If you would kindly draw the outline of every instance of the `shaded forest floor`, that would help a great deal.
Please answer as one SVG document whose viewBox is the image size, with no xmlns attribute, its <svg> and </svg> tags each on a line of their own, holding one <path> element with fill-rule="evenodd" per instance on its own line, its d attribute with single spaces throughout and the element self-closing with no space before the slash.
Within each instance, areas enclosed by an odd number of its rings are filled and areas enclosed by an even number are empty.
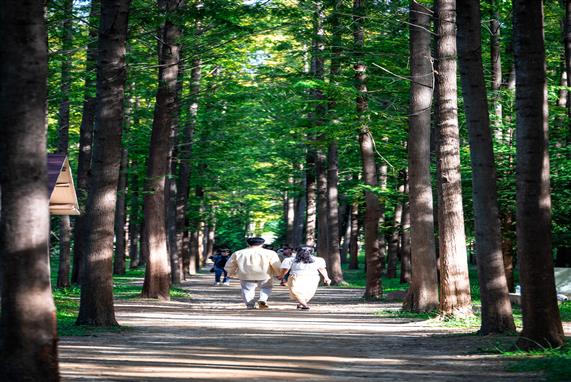
<svg viewBox="0 0 571 382">
<path fill-rule="evenodd" d="M 267 381 L 380 381 L 411 380 L 436 381 L 542 381 L 542 374 L 508 372 L 506 368 L 509 359 L 484 351 L 511 344 L 516 337 L 481 337 L 473 335 L 473 329 L 445 328 L 419 319 L 382 317 L 377 314 L 379 310 L 397 308 L 398 304 L 362 302 L 362 289 L 320 288 L 309 312 L 297 311 L 293 302 L 288 299 L 287 289 L 276 285 L 269 301 L 270 310 L 245 310 L 241 302 L 238 281 L 233 281 L 231 287 L 212 287 L 212 274 L 201 274 L 181 286 L 191 293 L 191 299 L 175 297 L 170 303 L 150 300 L 116 300 L 117 319 L 125 330 L 81 336 L 62 337 L 60 343 L 61 372 L 64 381 L 226 381 L 230 380 Z M 139 285 L 143 280 L 133 279 L 133 286 Z"/>
</svg>

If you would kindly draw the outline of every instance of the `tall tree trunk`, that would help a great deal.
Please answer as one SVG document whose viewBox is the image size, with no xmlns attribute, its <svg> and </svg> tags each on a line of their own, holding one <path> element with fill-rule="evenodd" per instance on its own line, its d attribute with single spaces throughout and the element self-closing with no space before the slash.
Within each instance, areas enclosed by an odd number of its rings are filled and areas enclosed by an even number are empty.
<svg viewBox="0 0 571 382">
<path fill-rule="evenodd" d="M 434 79 L 432 64 L 430 27 L 430 10 L 413 0 L 410 7 L 410 61 L 412 82 L 409 121 L 409 132 L 407 144 L 408 149 L 410 230 L 411 242 L 411 264 L 412 268 L 411 283 L 404 305 L 404 309 L 416 312 L 426 312 L 431 311 L 438 307 L 438 288 L 434 234 L 433 205 L 430 166 L 430 147 L 431 109 Z"/>
<path fill-rule="evenodd" d="M 122 126 L 124 122 L 124 105 L 126 68 L 125 59 L 128 15 L 130 0 L 102 0 L 99 36 L 97 71 L 97 104 L 94 147 L 85 221 L 86 225 L 86 234 L 83 248 L 85 257 L 82 265 L 80 306 L 77 324 L 104 326 L 117 325 L 114 314 L 112 268 L 115 205 L 121 155 L 121 144 Z"/>
<path fill-rule="evenodd" d="M 190 87 L 190 97 L 188 117 L 183 127 L 178 151 L 179 155 L 179 175 L 177 181 L 177 199 L 176 214 L 177 236 L 177 246 L 180 250 L 183 263 L 183 277 L 191 274 L 189 270 L 190 248 L 189 243 L 185 243 L 185 238 L 188 239 L 188 220 L 186 214 L 188 206 L 189 194 L 189 184 L 191 173 L 191 165 L 193 137 L 197 122 L 198 113 L 201 73 L 201 60 L 197 57 L 192 60 Z"/>
<path fill-rule="evenodd" d="M 411 242 L 410 217 L 410 204 L 408 199 L 409 190 L 407 173 L 406 170 L 404 178 L 405 180 L 404 191 L 408 198 L 403 202 L 402 218 L 402 222 L 400 236 L 399 255 L 401 262 L 400 283 L 410 283 L 412 278 Z"/>
<path fill-rule="evenodd" d="M 59 110 L 58 122 L 58 153 L 67 155 L 68 151 L 69 141 L 70 109 L 70 101 L 69 97 L 71 84 L 71 69 L 72 63 L 70 54 L 65 53 L 62 60 L 61 73 L 60 93 L 61 98 Z M 70 269 L 71 224 L 69 215 L 60 216 L 59 237 L 59 264 L 57 286 L 59 288 L 69 287 L 70 283 L 69 279 Z M 62 50 L 65 52 L 71 51 L 73 45 L 72 36 L 73 0 L 65 0 L 63 6 L 65 18 L 62 27 L 63 32 L 62 37 Z"/>
<path fill-rule="evenodd" d="M 194 274 L 195 267 L 194 264 L 191 268 L 190 237 L 190 233 L 187 229 L 183 234 L 181 252 L 182 250 L 182 263 L 183 263 L 182 267 L 183 277 L 185 280 L 192 274 Z"/>
<path fill-rule="evenodd" d="M 351 229 L 351 209 L 346 200 L 340 203 L 339 212 L 339 219 L 341 223 L 340 233 L 341 241 L 340 250 L 341 264 L 347 264 L 349 261 L 349 248 Z"/>
<path fill-rule="evenodd" d="M 129 228 L 129 246 L 130 268 L 134 268 L 138 267 L 140 262 L 139 243 L 141 239 L 140 236 L 140 222 L 139 215 L 141 211 L 139 196 L 139 185 L 136 162 L 132 161 L 130 166 L 131 172 L 131 176 L 129 189 L 130 193 L 130 205 Z"/>
<path fill-rule="evenodd" d="M 388 249 L 387 272 L 387 278 L 396 278 L 397 272 L 397 268 L 399 245 L 399 240 L 401 227 L 403 204 L 402 202 L 397 202 L 394 213 L 392 231 L 389 238 Z M 404 186 L 399 186 L 399 192 L 404 192 Z"/>
<path fill-rule="evenodd" d="M 349 264 L 348 268 L 354 270 L 359 268 L 358 253 L 359 255 L 359 232 L 360 228 L 359 219 L 359 204 L 356 202 L 352 202 L 351 207 L 350 220 L 351 218 L 351 228 L 349 248 Z"/>
<path fill-rule="evenodd" d="M 490 50 L 491 60 L 492 82 L 492 92 L 494 111 L 493 124 L 495 137 L 497 141 L 501 141 L 503 136 L 503 113 L 500 90 L 502 85 L 501 47 L 499 14 L 497 0 L 492 0 L 491 6 L 492 8 L 492 16 L 489 22 L 490 34 Z"/>
<path fill-rule="evenodd" d="M 91 164 L 93 137 L 93 129 L 95 118 L 96 107 L 95 88 L 95 74 L 96 70 L 98 30 L 97 28 L 100 11 L 100 0 L 91 0 L 91 4 L 89 18 L 89 41 L 87 46 L 85 72 L 84 96 L 82 118 L 80 127 L 79 150 L 77 173 L 77 182 L 76 187 L 80 208 L 85 205 L 87 198 L 89 175 Z M 74 249 L 71 282 L 75 284 L 80 282 L 80 277 L 82 262 L 84 257 L 82 247 L 87 233 L 85 230 L 85 212 L 77 217 L 73 233 L 74 237 Z"/>
<path fill-rule="evenodd" d="M 478 275 L 482 302 L 481 307 L 482 316 L 480 334 L 500 333 L 514 331 L 515 327 L 508 292 L 501 249 L 501 232 L 497 199 L 496 173 L 484 75 L 481 53 L 480 4 L 478 0 L 458 0 L 458 36 L 460 67 L 464 104 L 468 125 L 472 171 L 472 186 L 475 233 L 475 250 L 477 255 Z"/>
<path fill-rule="evenodd" d="M 315 168 L 317 183 L 317 252 L 319 256 L 324 258 L 329 268 L 330 264 L 330 260 L 329 256 L 330 252 L 329 247 L 329 237 L 328 206 L 327 163 L 327 157 L 320 147 L 316 152 L 316 164 Z"/>
<path fill-rule="evenodd" d="M 338 156 L 338 147 L 336 139 L 332 136 L 328 146 L 327 161 L 328 165 L 327 176 L 327 216 L 329 261 L 328 266 L 333 285 L 338 285 L 344 283 L 341 265 L 340 240 L 340 226 L 338 189 L 339 179 Z M 334 9 L 330 19 L 332 33 L 331 46 L 331 60 L 329 77 L 330 85 L 335 86 L 339 85 L 339 79 L 341 72 L 342 36 L 341 13 L 343 5 L 342 0 L 334 0 L 333 5 Z M 328 95 L 328 112 L 329 118 L 333 120 L 333 124 L 337 124 L 336 107 L 336 100 L 332 95 Z"/>
<path fill-rule="evenodd" d="M 2 213 L 0 219 L 0 267 L 2 283 L 0 328 L 0 381 L 59 381 L 57 354 L 57 334 L 54 303 L 52 298 L 48 249 L 49 237 L 49 220 L 46 153 L 46 111 L 48 64 L 47 49 L 47 34 L 43 2 L 7 0 L 2 2 L 0 9 L 0 36 L 6 37 L 0 48 L 0 121 L 0 176 Z"/>
<path fill-rule="evenodd" d="M 286 204 L 285 208 L 286 222 L 286 244 L 291 245 L 293 244 L 293 240 L 295 224 L 295 208 L 294 185 L 294 180 L 292 175 L 288 179 L 288 189 L 286 195 Z"/>
<path fill-rule="evenodd" d="M 359 139 L 364 182 L 368 186 L 377 187 L 377 169 L 375 161 L 374 145 L 372 134 L 369 129 L 367 112 L 368 106 L 366 76 L 366 65 L 363 60 L 364 52 L 364 41 L 365 33 L 364 24 L 366 17 L 366 0 L 353 0 L 353 22 L 354 54 L 355 88 L 357 92 L 356 103 L 357 116 L 359 120 Z M 365 191 L 365 213 L 364 220 L 365 242 L 366 281 L 365 298 L 376 299 L 382 297 L 381 270 L 381 263 L 378 236 L 378 229 L 379 203 L 378 198 L 372 191 Z"/>
<path fill-rule="evenodd" d="M 564 43 L 565 47 L 564 51 L 565 57 L 565 67 L 563 72 L 566 74 L 566 86 L 571 87 L 571 0 L 565 0 L 564 3 L 565 7 L 565 11 L 564 34 Z M 567 91 L 567 113 L 569 118 L 571 118 L 571 95 Z M 570 122 L 569 122 L 571 127 L 571 120 Z"/>
<path fill-rule="evenodd" d="M 297 193 L 300 195 L 295 198 L 294 230 L 292 246 L 295 248 L 303 244 L 303 236 L 305 219 L 306 201 L 305 189 L 306 179 L 303 175 L 297 183 Z M 299 165 L 300 169 L 302 169 L 302 165 Z"/>
<path fill-rule="evenodd" d="M 115 211 L 115 224 L 114 228 L 115 232 L 115 255 L 113 273 L 117 275 L 121 275 L 125 274 L 126 262 L 126 252 L 127 248 L 125 226 L 126 228 L 126 201 L 128 161 L 128 154 L 127 149 L 123 148 L 121 154 L 121 160 L 118 185 L 117 186 L 117 199 Z"/>
<path fill-rule="evenodd" d="M 551 245 L 551 207 L 549 169 L 546 78 L 543 26 L 543 3 L 514 0 L 513 8 L 514 42 L 514 54 L 516 69 L 516 143 L 517 157 L 516 161 L 517 237 L 517 249 L 520 262 L 520 280 L 522 287 L 522 299 L 523 329 L 517 343 L 518 347 L 525 349 L 561 346 L 565 341 L 556 296 Z"/>
<path fill-rule="evenodd" d="M 315 245 L 316 216 L 317 204 L 316 180 L 314 171 L 315 169 L 315 153 L 312 148 L 308 148 L 306 156 L 306 167 L 305 172 L 306 182 L 306 202 L 305 225 L 306 229 L 305 234 L 305 244 L 309 246 Z"/>
<path fill-rule="evenodd" d="M 439 209 L 440 280 L 440 309 L 443 315 L 468 315 L 472 313 L 469 278 L 468 273 L 461 188 L 459 138 L 459 131 L 457 109 L 456 20 L 456 0 L 438 0 L 439 37 L 437 49 L 438 54 L 439 68 L 437 79 L 439 84 L 438 120 L 439 134 L 438 161 L 440 190 L 441 194 Z"/>
<path fill-rule="evenodd" d="M 142 297 L 169 300 L 170 276 L 170 264 L 167 246 L 165 195 L 165 179 L 168 173 L 168 161 L 170 136 L 172 127 L 175 122 L 177 110 L 176 106 L 179 57 L 180 50 L 179 41 L 181 34 L 180 27 L 173 21 L 174 15 L 183 5 L 183 0 L 159 0 L 159 8 L 165 12 L 167 17 L 162 29 L 162 45 L 160 51 L 159 87 L 157 91 L 147 175 L 148 178 L 144 203 L 145 220 L 149 250 L 149 258 L 147 263 L 142 293 Z"/>
<path fill-rule="evenodd" d="M 338 285 L 343 283 L 343 272 L 341 266 L 339 230 L 339 218 L 338 189 L 339 177 L 337 144 L 335 140 L 330 142 L 328 149 L 328 169 L 327 184 L 328 212 L 327 216 L 328 222 L 328 228 L 329 268 L 331 280 L 334 285 Z"/>
<path fill-rule="evenodd" d="M 379 200 L 379 231 L 378 235 L 379 249 L 380 264 L 381 270 L 386 270 L 387 252 L 387 241 L 385 235 L 386 231 L 385 224 L 385 204 L 384 200 Z M 388 166 L 384 163 L 378 166 L 378 171 L 379 187 L 382 192 L 386 192 L 387 188 L 388 174 Z"/>
</svg>

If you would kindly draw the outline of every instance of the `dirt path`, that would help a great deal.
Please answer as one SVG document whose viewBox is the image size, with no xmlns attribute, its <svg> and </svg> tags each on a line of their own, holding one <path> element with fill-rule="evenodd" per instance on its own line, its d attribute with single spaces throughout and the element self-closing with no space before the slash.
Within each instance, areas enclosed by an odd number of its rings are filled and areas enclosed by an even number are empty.
<svg viewBox="0 0 571 382">
<path fill-rule="evenodd" d="M 361 290 L 326 288 L 319 289 L 311 310 L 306 312 L 296 311 L 284 287 L 276 286 L 269 302 L 270 310 L 245 310 L 241 302 L 237 283 L 230 287 L 211 287 L 212 275 L 199 275 L 185 286 L 192 294 L 192 301 L 174 301 L 163 303 L 152 301 L 117 301 L 116 308 L 118 322 L 130 329 L 123 332 L 86 337 L 63 337 L 60 343 L 61 373 L 65 381 L 323 381 L 541 381 L 537 374 L 511 373 L 504 371 L 505 366 L 496 356 L 473 354 L 478 348 L 490 347 L 496 339 L 465 335 L 411 320 L 379 318 L 372 314 L 382 306 L 360 302 Z"/>
</svg>

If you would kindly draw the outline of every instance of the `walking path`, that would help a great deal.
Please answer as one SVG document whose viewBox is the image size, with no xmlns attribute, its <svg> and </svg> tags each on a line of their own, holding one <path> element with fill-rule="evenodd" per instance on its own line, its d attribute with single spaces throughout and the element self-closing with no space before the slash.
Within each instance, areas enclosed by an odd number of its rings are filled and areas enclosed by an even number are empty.
<svg viewBox="0 0 571 382">
<path fill-rule="evenodd" d="M 375 316 L 374 311 L 396 305 L 361 302 L 362 290 L 354 289 L 320 288 L 309 311 L 297 311 L 285 288 L 276 286 L 269 302 L 270 310 L 246 310 L 241 302 L 237 281 L 231 287 L 212 287 L 212 275 L 196 275 L 183 287 L 191 292 L 192 300 L 163 302 L 144 300 L 116 301 L 117 321 L 128 330 L 85 337 L 63 337 L 60 343 L 61 373 L 64 381 L 143 381 L 147 382 L 188 381 L 458 381 L 541 381 L 538 374 L 505 372 L 505 362 L 493 355 L 473 354 L 479 349 L 491 347 L 498 339 L 464 335 L 461 331 L 430 326 L 425 322 L 415 322 L 409 319 L 391 319 Z"/>
</svg>

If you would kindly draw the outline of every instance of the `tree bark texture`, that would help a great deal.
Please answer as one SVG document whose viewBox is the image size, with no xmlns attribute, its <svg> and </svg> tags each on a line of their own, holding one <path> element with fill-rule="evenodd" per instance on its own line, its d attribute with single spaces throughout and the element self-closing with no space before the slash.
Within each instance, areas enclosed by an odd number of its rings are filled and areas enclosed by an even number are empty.
<svg viewBox="0 0 571 382">
<path fill-rule="evenodd" d="M 490 52 L 491 60 L 492 82 L 492 91 L 494 115 L 492 122 L 494 129 L 494 134 L 497 140 L 501 142 L 503 135 L 503 113 L 500 90 L 502 85 L 501 47 L 500 31 L 501 31 L 498 8 L 497 0 L 492 0 L 491 6 L 492 8 L 492 14 L 489 22 L 490 34 Z M 481 32 L 480 34 L 480 42 L 481 40 Z"/>
<path fill-rule="evenodd" d="M 439 67 L 437 79 L 439 84 L 438 101 L 439 154 L 438 161 L 441 202 L 439 206 L 440 281 L 440 310 L 443 315 L 467 315 L 472 314 L 470 289 L 468 271 L 461 188 L 459 140 L 459 131 L 457 109 L 456 16 L 456 0 L 438 0 L 439 38 L 437 48 Z"/>
<path fill-rule="evenodd" d="M 350 216 L 351 221 L 349 251 L 349 269 L 358 269 L 359 267 L 358 255 L 359 251 L 359 232 L 360 228 L 359 217 L 359 204 L 356 202 L 352 202 Z"/>
<path fill-rule="evenodd" d="M 566 75 L 566 86 L 571 87 L 571 0 L 564 0 L 565 10 L 565 21 L 563 31 L 564 29 L 564 43 L 565 47 L 564 51 L 565 57 L 565 68 L 564 72 Z M 568 117 L 571 117 L 571 98 L 568 91 L 567 93 L 567 113 Z M 571 129 L 571 121 L 570 124 Z"/>
<path fill-rule="evenodd" d="M 481 309 L 482 316 L 480 332 L 483 335 L 515 331 L 505 274 L 501 247 L 502 239 L 497 198 L 496 172 L 486 90 L 481 52 L 480 11 L 480 2 L 476 0 L 458 0 L 458 36 L 460 67 L 464 104 L 468 125 L 472 171 L 472 188 L 475 234 L 475 250 L 477 255 L 478 275 L 482 302 Z"/>
<path fill-rule="evenodd" d="M 519 0 L 513 2 L 514 52 L 516 71 L 516 189 L 517 210 L 516 214 L 517 250 L 520 266 L 520 281 L 522 288 L 523 329 L 517 343 L 519 347 L 525 349 L 561 346 L 565 341 L 556 297 L 551 244 L 551 207 L 549 169 L 546 76 L 543 28 L 543 2 L 531 2 Z"/>
<path fill-rule="evenodd" d="M 328 211 L 327 166 L 327 157 L 321 148 L 316 150 L 316 163 L 315 168 L 317 184 L 317 250 L 318 256 L 324 258 L 329 268 L 330 262 L 329 253 L 329 240 L 328 236 L 329 232 Z"/>
<path fill-rule="evenodd" d="M 70 107 L 70 101 L 69 97 L 71 84 L 71 55 L 65 54 L 62 60 L 61 70 L 60 97 L 61 97 L 58 116 L 58 153 L 67 155 L 69 143 Z M 71 226 L 70 217 L 62 214 L 59 218 L 59 264 L 57 284 L 58 288 L 68 287 L 70 283 L 69 279 L 70 269 Z M 72 37 L 73 0 L 64 0 L 63 7 L 65 17 L 62 23 L 62 50 L 66 52 L 71 50 L 73 42 Z"/>
<path fill-rule="evenodd" d="M 184 261 L 190 257 L 189 246 L 184 244 L 185 234 L 188 238 L 188 227 L 186 215 L 188 204 L 190 190 L 189 185 L 191 174 L 191 163 L 194 131 L 196 127 L 199 103 L 201 72 L 202 64 L 200 58 L 196 58 L 192 61 L 190 85 L 190 97 L 188 117 L 182 129 L 181 140 L 178 151 L 179 157 L 179 167 L 177 183 L 177 199 L 176 214 L 177 236 L 177 248 L 179 249 L 183 263 L 183 278 L 188 274 L 188 261 Z"/>
<path fill-rule="evenodd" d="M 295 199 L 294 229 L 293 233 L 292 246 L 295 248 L 303 244 L 304 239 L 303 238 L 305 220 L 306 202 L 306 196 L 305 192 L 306 186 L 306 179 L 303 175 L 296 183 L 298 189 L 297 192 L 299 194 Z M 300 164 L 299 167 L 303 167 Z"/>
<path fill-rule="evenodd" d="M 315 246 L 316 228 L 317 193 L 316 189 L 315 166 L 315 152 L 312 148 L 308 148 L 306 155 L 306 174 L 305 172 L 306 180 L 306 215 L 305 213 L 306 220 L 305 224 L 306 228 L 305 235 L 305 244 L 309 246 Z"/>
<path fill-rule="evenodd" d="M 87 46 L 85 72 L 84 96 L 82 118 L 80 128 L 79 149 L 77 173 L 77 181 L 76 188 L 81 214 L 76 219 L 73 235 L 74 237 L 73 260 L 71 282 L 75 284 L 80 282 L 79 277 L 80 277 L 83 255 L 82 246 L 85 240 L 86 235 L 85 226 L 85 210 L 84 208 L 87 198 L 89 175 L 89 171 L 91 167 L 91 162 L 93 138 L 93 131 L 96 109 L 95 86 L 96 88 L 95 74 L 96 70 L 98 30 L 97 28 L 100 11 L 100 0 L 92 0 L 90 8 L 89 21 L 92 26 L 89 30 L 89 42 Z"/>
<path fill-rule="evenodd" d="M 410 283 L 412 278 L 412 270 L 411 247 L 410 217 L 410 204 L 408 198 L 403 204 L 401 229 L 400 236 L 399 254 L 401 267 L 400 274 L 400 283 Z M 405 183 L 404 190 L 408 197 L 409 187 L 407 183 Z M 405 175 L 405 179 L 407 179 L 407 175 Z"/>
<path fill-rule="evenodd" d="M 400 201 L 395 206 L 392 229 L 391 233 L 389 237 L 388 249 L 387 270 L 387 278 L 396 278 L 397 272 L 398 255 L 399 247 L 399 235 L 401 228 L 401 224 L 403 205 Z M 399 189 L 402 187 L 404 192 L 404 188 L 402 185 Z"/>
<path fill-rule="evenodd" d="M 286 228 L 286 238 L 285 243 L 291 246 L 293 244 L 293 240 L 295 224 L 295 208 L 294 185 L 294 180 L 291 175 L 288 179 L 288 189 L 286 193 L 285 206 L 285 212 L 286 220 L 285 218 Z"/>
<path fill-rule="evenodd" d="M 139 266 L 140 260 L 139 245 L 140 239 L 140 226 L 139 215 L 141 211 L 139 192 L 139 182 L 137 172 L 136 170 L 137 166 L 135 161 L 132 161 L 130 167 L 132 170 L 130 176 L 130 184 L 129 188 L 130 194 L 130 203 L 129 226 L 129 248 L 130 268 L 135 268 Z"/>
<path fill-rule="evenodd" d="M 46 151 L 46 110 L 48 63 L 47 48 L 47 31 L 44 16 L 44 3 L 38 1 L 6 0 L 0 8 L 0 35 L 6 37 L 0 48 L 0 121 L 0 182 L 2 189 L 0 204 L 2 208 L 0 220 L 0 267 L 2 283 L 0 329 L 0 381 L 59 381 L 57 354 L 57 333 L 54 304 L 51 291 L 50 270 L 48 249 L 49 239 L 49 220 Z"/>
<path fill-rule="evenodd" d="M 126 229 L 126 200 L 127 182 L 128 160 L 128 154 L 127 149 L 123 148 L 121 154 L 121 160 L 118 185 L 117 186 L 117 199 L 115 211 L 115 255 L 113 267 L 113 274 L 120 275 L 125 274 L 127 245 L 125 227 Z"/>
<path fill-rule="evenodd" d="M 431 11 L 414 0 L 410 7 L 410 47 L 411 57 L 410 62 L 412 79 L 409 118 L 409 132 L 407 144 L 408 150 L 408 170 L 411 252 L 411 263 L 412 267 L 411 282 L 404 305 L 404 309 L 416 312 L 426 312 L 431 311 L 438 307 L 438 288 L 434 233 L 433 207 L 430 165 L 430 147 L 431 109 L 434 84 L 434 77 L 432 63 L 430 26 L 431 20 L 430 15 Z"/>
<path fill-rule="evenodd" d="M 353 0 L 353 27 L 355 66 L 354 64 L 355 80 L 355 88 L 357 92 L 356 107 L 360 125 L 359 140 L 364 183 L 370 187 L 376 187 L 378 183 L 373 138 L 368 126 L 367 112 L 368 108 L 366 74 L 366 65 L 363 60 L 364 40 L 365 35 L 364 22 L 366 18 L 366 0 Z M 365 194 L 365 209 L 364 222 L 365 244 L 366 280 L 365 298 L 376 299 L 382 297 L 381 270 L 381 263 L 378 236 L 379 201 L 377 195 L 368 189 Z"/>
<path fill-rule="evenodd" d="M 95 126 L 95 136 L 85 222 L 86 233 L 82 248 L 85 257 L 82 265 L 80 306 L 77 324 L 103 326 L 117 325 L 114 314 L 112 268 L 115 207 L 121 157 L 121 144 L 122 126 L 124 122 L 124 108 L 126 69 L 125 58 L 128 16 L 130 0 L 102 0 L 99 33 L 97 72 L 97 106 Z"/>
<path fill-rule="evenodd" d="M 160 51 L 159 87 L 157 91 L 150 148 L 150 155 L 148 165 L 146 190 L 144 205 L 145 220 L 149 250 L 149 257 L 146 268 L 142 297 L 168 300 L 171 277 L 170 263 L 167 244 L 165 196 L 165 179 L 168 173 L 168 162 L 170 135 L 172 126 L 175 121 L 177 110 L 176 106 L 178 69 L 180 49 L 179 40 L 182 30 L 172 21 L 172 13 L 176 12 L 182 5 L 182 0 L 159 0 L 159 8 L 166 12 L 167 17 L 162 29 L 162 45 Z"/>
<path fill-rule="evenodd" d="M 343 283 L 343 272 L 341 267 L 341 263 L 339 229 L 339 214 L 338 191 L 339 176 L 337 142 L 334 140 L 329 143 L 328 150 L 327 190 L 328 208 L 327 220 L 328 222 L 328 244 L 329 252 L 328 256 L 329 262 L 329 274 L 333 284 L 338 285 Z"/>
</svg>

